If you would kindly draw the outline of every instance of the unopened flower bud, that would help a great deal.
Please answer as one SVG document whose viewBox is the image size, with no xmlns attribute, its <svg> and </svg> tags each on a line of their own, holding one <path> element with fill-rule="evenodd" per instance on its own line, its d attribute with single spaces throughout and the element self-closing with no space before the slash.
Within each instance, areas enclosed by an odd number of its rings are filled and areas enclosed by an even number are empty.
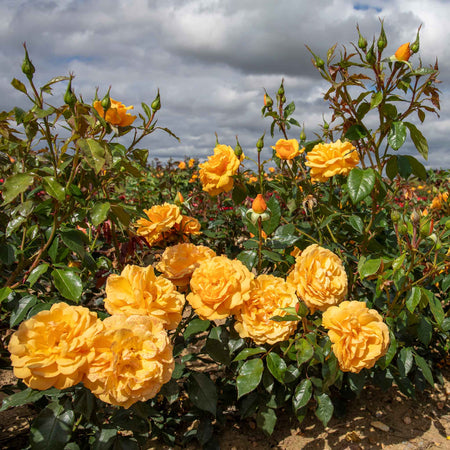
<svg viewBox="0 0 450 450">
<path fill-rule="evenodd" d="M 391 213 L 391 219 L 393 223 L 397 223 L 400 219 L 401 216 L 399 212 L 395 210 L 392 210 Z"/>
<path fill-rule="evenodd" d="M 284 80 L 282 80 L 280 87 L 278 91 L 278 94 L 280 97 L 284 95 L 285 91 L 284 90 L 284 84 L 283 86 Z"/>
<path fill-rule="evenodd" d="M 158 111 L 161 107 L 160 96 L 159 90 L 158 88 L 158 92 L 156 97 L 152 103 L 151 102 L 151 107 L 154 112 Z"/>
<path fill-rule="evenodd" d="M 408 61 L 412 53 L 411 54 L 410 48 L 410 44 L 409 42 L 400 46 L 396 51 L 394 55 L 395 57 L 398 61 Z"/>
<path fill-rule="evenodd" d="M 306 139 L 306 135 L 303 127 L 302 130 L 300 134 L 300 141 L 305 141 Z"/>
<path fill-rule="evenodd" d="M 105 112 L 110 109 L 111 105 L 110 92 L 111 87 L 110 89 L 109 87 L 108 91 L 101 101 L 101 105 L 103 109 Z"/>
<path fill-rule="evenodd" d="M 76 97 L 72 90 L 71 85 L 72 78 L 70 78 L 69 81 L 64 97 L 64 102 L 72 108 L 73 108 L 76 102 Z"/>
<path fill-rule="evenodd" d="M 373 65 L 375 63 L 376 59 L 374 51 L 374 43 L 372 43 L 372 45 L 369 49 L 366 54 L 366 60 L 369 64 Z"/>
<path fill-rule="evenodd" d="M 32 80 L 34 72 L 35 72 L 35 68 L 29 58 L 28 52 L 26 46 L 24 42 L 23 46 L 25 50 L 25 56 L 22 65 L 22 71 L 27 77 L 30 81 Z"/>
<path fill-rule="evenodd" d="M 236 148 L 235 146 L 234 152 L 237 158 L 240 159 L 241 155 L 243 154 L 243 150 L 242 147 L 241 147 L 237 137 L 236 138 L 236 142 L 237 140 Z"/>
<path fill-rule="evenodd" d="M 281 102 L 284 103 L 286 103 L 286 98 L 284 94 L 281 98 Z"/>
<path fill-rule="evenodd" d="M 384 24 L 382 20 L 381 23 L 381 30 L 379 38 L 377 42 L 377 46 L 380 52 L 381 50 L 382 52 L 387 45 L 387 40 L 386 35 L 384 29 Z"/>
<path fill-rule="evenodd" d="M 252 209 L 255 213 L 260 214 L 264 213 L 267 209 L 267 206 L 262 194 L 258 194 L 252 203 Z"/>
<path fill-rule="evenodd" d="M 258 140 L 256 144 L 256 146 L 259 152 L 263 149 L 264 145 L 264 138 L 265 132 Z"/>
<path fill-rule="evenodd" d="M 174 203 L 177 205 L 181 205 L 184 201 L 183 195 L 178 191 L 175 197 L 175 199 Z"/>
<path fill-rule="evenodd" d="M 266 93 L 264 95 L 264 105 L 270 108 L 273 106 L 273 99 Z"/>
<path fill-rule="evenodd" d="M 445 228 L 448 230 L 450 230 L 450 219 L 446 221 L 445 224 Z"/>
<path fill-rule="evenodd" d="M 410 216 L 410 219 L 413 224 L 416 225 L 419 223 L 421 215 L 414 209 Z"/>
<path fill-rule="evenodd" d="M 424 237 L 426 237 L 430 235 L 430 221 L 428 220 L 424 221 L 423 221 L 420 226 L 420 235 Z"/>
<path fill-rule="evenodd" d="M 357 26 L 358 35 L 359 35 L 358 43 L 358 47 L 364 51 L 366 51 L 365 50 L 367 46 L 367 41 L 361 34 L 359 28 L 359 26 Z"/>
<path fill-rule="evenodd" d="M 416 53 L 419 51 L 420 45 L 420 40 L 419 33 L 422 25 L 420 25 L 417 32 L 416 39 L 410 47 L 410 49 L 412 53 Z"/>
</svg>

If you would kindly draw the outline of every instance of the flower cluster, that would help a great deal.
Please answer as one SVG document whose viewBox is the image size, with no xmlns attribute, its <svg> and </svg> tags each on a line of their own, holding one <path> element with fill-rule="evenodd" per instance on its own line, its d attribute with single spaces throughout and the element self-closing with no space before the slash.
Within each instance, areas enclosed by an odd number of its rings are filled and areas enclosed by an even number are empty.
<svg viewBox="0 0 450 450">
<path fill-rule="evenodd" d="M 12 335 L 9 346 L 14 373 L 33 389 L 44 390 L 54 387 L 64 389 L 82 382 L 98 397 L 108 403 L 123 406 L 127 408 L 136 402 L 154 397 L 160 389 L 171 377 L 174 367 L 172 348 L 162 321 L 149 316 L 135 315 L 131 316 L 114 315 L 102 321 L 98 319 L 96 314 L 84 307 L 70 305 L 62 302 L 53 305 L 49 311 L 41 311 L 31 318 L 21 323 L 18 330 Z"/>
<path fill-rule="evenodd" d="M 342 142 L 338 139 L 336 142 L 327 144 L 323 143 L 317 144 L 311 151 L 306 154 L 306 166 L 310 167 L 310 174 L 312 182 L 325 182 L 331 177 L 339 174 L 347 176 L 352 169 L 360 162 L 358 154 L 354 146 L 349 142 Z"/>
<path fill-rule="evenodd" d="M 156 205 L 144 211 L 147 217 L 138 219 L 136 223 L 137 229 L 136 233 L 140 236 L 144 237 L 149 245 L 153 245 L 164 240 L 169 240 L 175 235 L 195 235 L 200 234 L 200 224 L 197 219 L 189 216 L 182 215 L 179 207 L 173 204 L 165 203 L 162 205 Z"/>
<path fill-rule="evenodd" d="M 214 196 L 224 192 L 229 192 L 233 187 L 234 180 L 233 177 L 237 173 L 241 160 L 244 158 L 243 153 L 239 159 L 235 154 L 234 150 L 229 146 L 218 144 L 214 150 L 214 155 L 209 157 L 207 162 L 199 165 L 200 170 L 199 172 L 200 180 L 203 186 L 203 190 Z"/>
</svg>

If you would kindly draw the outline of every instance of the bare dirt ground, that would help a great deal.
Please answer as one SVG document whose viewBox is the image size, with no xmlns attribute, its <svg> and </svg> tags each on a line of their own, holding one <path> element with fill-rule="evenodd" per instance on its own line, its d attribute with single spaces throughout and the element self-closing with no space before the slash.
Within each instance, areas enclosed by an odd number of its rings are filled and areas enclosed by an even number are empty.
<svg viewBox="0 0 450 450">
<path fill-rule="evenodd" d="M 236 421 L 230 419 L 219 436 L 221 450 L 274 449 L 296 450 L 301 449 L 372 449 L 382 448 L 396 450 L 431 449 L 450 449 L 450 371 L 447 370 L 445 386 L 437 385 L 435 391 L 419 394 L 416 400 L 409 399 L 394 388 L 386 392 L 373 387 L 366 387 L 360 397 L 351 403 L 345 416 L 340 418 L 333 418 L 325 430 L 322 425 L 314 416 L 313 412 L 300 424 L 288 412 L 280 414 L 277 426 L 272 436 L 268 437 L 258 430 L 254 420 Z M 26 447 L 29 426 L 36 412 L 26 406 L 20 406 L 0 413 L 0 449 L 21 449 Z M 0 387 L 14 382 L 14 377 L 10 371 L 0 370 Z M 154 441 L 146 450 L 167 450 L 172 448 Z M 200 448 L 195 443 L 184 448 L 191 450 Z M 0 399 L 5 398 L 4 394 L 0 393 Z M 175 450 L 183 448 L 176 446 Z"/>
</svg>

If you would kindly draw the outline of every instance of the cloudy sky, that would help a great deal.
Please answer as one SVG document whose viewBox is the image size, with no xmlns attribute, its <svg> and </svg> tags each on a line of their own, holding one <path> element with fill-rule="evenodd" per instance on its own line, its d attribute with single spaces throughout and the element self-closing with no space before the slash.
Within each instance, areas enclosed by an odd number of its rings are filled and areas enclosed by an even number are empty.
<svg viewBox="0 0 450 450">
<path fill-rule="evenodd" d="M 180 143 L 161 132 L 148 136 L 143 145 L 156 157 L 181 159 L 185 156 L 204 159 L 213 152 L 216 131 L 221 143 L 234 146 L 236 134 L 246 154 L 251 154 L 260 135 L 269 130 L 270 122 L 261 118 L 263 87 L 270 93 L 275 92 L 284 76 L 288 100 L 295 100 L 296 110 L 293 117 L 305 125 L 307 139 L 313 139 L 323 116 L 329 121 L 331 113 L 321 95 L 328 88 L 313 67 L 305 44 L 323 57 L 334 43 L 357 42 L 356 23 L 368 40 L 379 33 L 379 19 L 383 19 L 389 42 L 386 54 L 392 54 L 400 44 L 414 40 L 418 26 L 422 23 L 420 56 L 424 65 L 433 64 L 437 56 L 440 66 L 441 118 L 428 115 L 421 129 L 429 141 L 430 155 L 428 162 L 418 157 L 426 166 L 450 168 L 449 134 L 450 110 L 448 99 L 450 72 L 450 26 L 450 1 L 443 0 L 175 0 L 0 0 L 0 110 L 10 110 L 15 106 L 26 106 L 22 95 L 11 87 L 10 83 L 14 76 L 25 81 L 20 69 L 23 56 L 22 42 L 26 41 L 36 72 L 36 79 L 43 84 L 56 75 L 75 74 L 74 90 L 90 103 L 97 85 L 102 96 L 111 84 L 111 96 L 141 112 L 141 100 L 150 104 L 159 87 L 162 101 L 158 124 L 171 128 L 181 139 Z M 65 86 L 55 90 L 55 104 L 61 101 Z M 416 154 L 411 145 L 405 145 L 400 151 Z M 291 138 L 298 138 L 300 129 L 291 129 Z M 277 135 L 273 140 L 268 136 L 266 146 L 274 145 Z"/>
</svg>

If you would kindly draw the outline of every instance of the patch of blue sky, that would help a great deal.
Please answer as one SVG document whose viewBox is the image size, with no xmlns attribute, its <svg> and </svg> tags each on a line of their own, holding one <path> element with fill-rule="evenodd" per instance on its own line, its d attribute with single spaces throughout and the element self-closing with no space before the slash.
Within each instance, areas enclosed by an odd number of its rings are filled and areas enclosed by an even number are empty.
<svg viewBox="0 0 450 450">
<path fill-rule="evenodd" d="M 382 8 L 380 7 L 370 5 L 363 3 L 356 3 L 353 5 L 353 9 L 358 10 L 365 11 L 370 9 L 374 9 L 377 13 L 380 13 L 382 10 Z"/>
</svg>

